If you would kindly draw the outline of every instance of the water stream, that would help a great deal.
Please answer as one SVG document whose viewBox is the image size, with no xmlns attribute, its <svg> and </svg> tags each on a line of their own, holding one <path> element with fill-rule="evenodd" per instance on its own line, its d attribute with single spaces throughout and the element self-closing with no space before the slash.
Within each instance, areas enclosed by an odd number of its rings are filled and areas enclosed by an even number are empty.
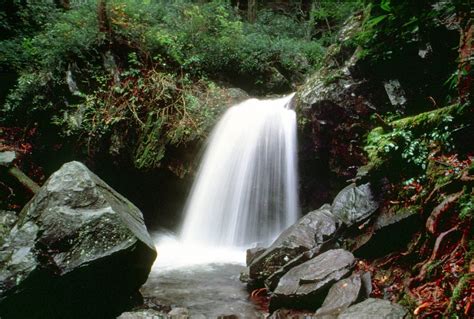
<svg viewBox="0 0 474 319">
<path fill-rule="evenodd" d="M 183 242 L 210 246 L 243 247 L 258 243 L 267 244 L 284 229 L 296 221 L 298 213 L 296 170 L 296 114 L 289 107 L 293 94 L 278 99 L 264 100 L 250 99 L 230 108 L 219 122 L 210 137 L 209 143 L 186 206 L 184 224 L 181 235 Z"/>
<path fill-rule="evenodd" d="M 298 214 L 296 158 L 296 114 L 290 107 L 294 93 L 279 99 L 264 100 L 250 99 L 228 109 L 211 134 L 208 145 L 186 205 L 183 227 L 178 235 L 160 235 L 157 240 L 158 257 L 148 281 L 142 289 L 143 295 L 157 297 L 166 304 L 188 308 L 192 316 L 198 315 L 210 318 L 225 314 L 235 314 L 245 318 L 256 318 L 264 316 L 250 300 L 243 284 L 237 279 L 245 264 L 245 249 L 257 244 L 267 245 L 283 230 L 296 221 Z"/>
</svg>

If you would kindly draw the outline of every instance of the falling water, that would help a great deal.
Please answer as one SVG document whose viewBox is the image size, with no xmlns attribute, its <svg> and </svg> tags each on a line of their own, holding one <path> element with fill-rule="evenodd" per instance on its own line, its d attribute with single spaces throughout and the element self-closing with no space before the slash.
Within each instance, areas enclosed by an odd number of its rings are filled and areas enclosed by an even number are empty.
<svg viewBox="0 0 474 319">
<path fill-rule="evenodd" d="M 267 243 L 272 240 L 284 229 L 296 221 L 298 214 L 296 168 L 296 114 L 289 106 L 294 94 L 277 99 L 265 100 L 250 99 L 230 108 L 224 115 L 211 135 L 210 140 L 186 206 L 185 217 L 181 238 L 184 243 L 197 244 L 214 247 L 231 247 L 248 246 L 254 243 Z"/>
</svg>

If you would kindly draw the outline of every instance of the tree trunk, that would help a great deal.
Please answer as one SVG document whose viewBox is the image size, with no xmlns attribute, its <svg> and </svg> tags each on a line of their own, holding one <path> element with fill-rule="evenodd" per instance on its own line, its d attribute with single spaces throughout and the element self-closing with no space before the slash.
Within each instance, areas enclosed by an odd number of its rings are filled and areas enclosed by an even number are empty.
<svg viewBox="0 0 474 319">
<path fill-rule="evenodd" d="M 248 7 L 247 11 L 248 17 L 248 21 L 251 23 L 255 22 L 256 18 L 257 8 L 256 0 L 249 0 L 248 3 Z"/>
</svg>

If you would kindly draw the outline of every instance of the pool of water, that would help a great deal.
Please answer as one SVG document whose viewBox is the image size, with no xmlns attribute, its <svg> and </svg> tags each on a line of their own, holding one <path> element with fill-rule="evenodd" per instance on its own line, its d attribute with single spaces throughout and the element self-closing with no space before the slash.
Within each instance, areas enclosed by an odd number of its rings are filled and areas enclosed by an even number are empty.
<svg viewBox="0 0 474 319">
<path fill-rule="evenodd" d="M 157 245 L 158 256 L 147 281 L 141 289 L 144 298 L 152 298 L 159 301 L 163 305 L 187 308 L 191 317 L 202 318 L 215 318 L 225 315 L 236 315 L 240 318 L 265 318 L 265 313 L 249 300 L 245 285 L 239 279 L 240 274 L 244 269 L 245 252 L 241 250 L 218 249 L 184 246 L 171 236 L 158 238 Z"/>
</svg>

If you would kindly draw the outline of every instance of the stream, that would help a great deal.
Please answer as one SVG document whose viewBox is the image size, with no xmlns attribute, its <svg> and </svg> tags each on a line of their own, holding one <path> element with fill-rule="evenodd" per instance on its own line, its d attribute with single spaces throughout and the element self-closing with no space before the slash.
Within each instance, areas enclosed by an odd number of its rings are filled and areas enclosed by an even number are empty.
<svg viewBox="0 0 474 319">
<path fill-rule="evenodd" d="M 249 300 L 249 296 L 244 283 L 239 280 L 239 275 L 245 268 L 245 250 L 213 249 L 196 246 L 183 245 L 174 237 L 168 234 L 156 237 L 158 256 L 147 281 L 141 289 L 144 298 L 152 298 L 161 304 L 173 307 L 187 308 L 191 318 L 217 318 L 221 316 L 238 315 L 239 318 L 263 318 L 265 313 Z"/>
</svg>

